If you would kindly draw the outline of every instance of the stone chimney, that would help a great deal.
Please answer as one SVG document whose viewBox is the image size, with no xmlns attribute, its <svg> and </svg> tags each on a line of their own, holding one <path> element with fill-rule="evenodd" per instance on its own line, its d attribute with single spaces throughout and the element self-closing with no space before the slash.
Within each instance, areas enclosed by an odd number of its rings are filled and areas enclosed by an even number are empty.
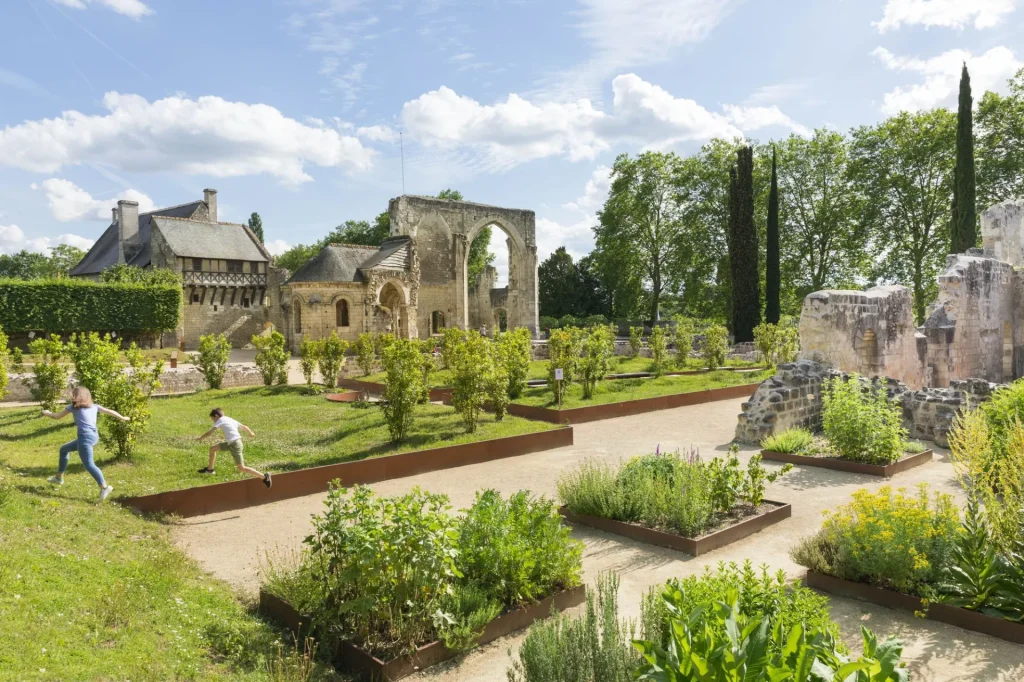
<svg viewBox="0 0 1024 682">
<path fill-rule="evenodd" d="M 217 203 L 217 190 L 208 188 L 204 190 L 204 200 L 208 208 L 209 222 L 218 222 Z"/>
<path fill-rule="evenodd" d="M 118 226 L 118 263 L 124 263 L 136 253 L 140 247 L 139 236 L 139 217 L 138 202 L 119 199 L 115 215 Z"/>
</svg>

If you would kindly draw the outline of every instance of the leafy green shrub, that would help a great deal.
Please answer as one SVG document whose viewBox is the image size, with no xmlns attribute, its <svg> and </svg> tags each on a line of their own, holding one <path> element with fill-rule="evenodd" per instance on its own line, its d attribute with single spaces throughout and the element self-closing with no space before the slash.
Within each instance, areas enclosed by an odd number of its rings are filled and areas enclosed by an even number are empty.
<svg viewBox="0 0 1024 682">
<path fill-rule="evenodd" d="M 417 347 L 411 340 L 400 339 L 389 343 L 383 351 L 382 362 L 386 375 L 385 386 L 380 404 L 387 422 L 392 441 L 398 443 L 404 441 L 414 419 L 415 408 L 420 400 L 422 391 L 422 360 Z"/>
<path fill-rule="evenodd" d="M 800 347 L 799 342 L 799 330 L 797 326 L 791 325 L 784 325 L 779 327 L 778 332 L 777 351 L 777 363 L 781 364 L 793 362 L 797 359 Z"/>
<path fill-rule="evenodd" d="M 570 327 L 552 331 L 549 340 L 548 384 L 556 393 L 559 389 L 559 385 L 555 379 L 556 369 L 563 369 L 563 383 L 570 383 L 575 380 L 578 370 L 582 348 L 582 333 L 579 329 Z"/>
<path fill-rule="evenodd" d="M 776 434 L 770 435 L 761 441 L 761 446 L 764 450 L 788 454 L 794 454 L 806 451 L 813 445 L 813 435 L 809 430 L 802 428 L 791 428 Z"/>
<path fill-rule="evenodd" d="M 119 343 L 113 341 L 109 334 L 102 337 L 95 332 L 72 335 L 66 345 L 65 352 L 75 366 L 75 380 L 77 384 L 88 388 L 98 402 L 102 402 L 103 389 L 107 383 L 123 370 L 120 361 L 121 353 Z"/>
<path fill-rule="evenodd" d="M 988 401 L 982 404 L 980 408 L 986 419 L 991 442 L 992 455 L 997 459 L 1006 454 L 1011 426 L 1016 422 L 1024 423 L 1024 380 L 1019 379 L 1006 386 L 1002 386 L 994 391 Z"/>
<path fill-rule="evenodd" d="M 604 326 L 595 326 L 586 331 L 581 347 L 581 355 L 578 360 L 578 377 L 581 385 L 584 401 L 591 398 L 598 383 L 605 377 L 609 369 L 609 361 L 614 351 L 614 340 L 608 327 Z"/>
<path fill-rule="evenodd" d="M 728 331 L 723 325 L 713 324 L 707 327 L 704 331 L 704 339 L 701 352 L 707 369 L 714 370 L 725 364 L 728 347 Z"/>
<path fill-rule="evenodd" d="M 609 323 L 605 315 L 595 314 L 594 315 L 590 315 L 581 320 L 581 327 L 590 328 L 600 326 L 605 326 Z"/>
<path fill-rule="evenodd" d="M 549 316 L 540 316 L 538 321 L 540 329 L 543 331 L 549 331 L 558 328 L 559 322 L 557 318 Z"/>
<path fill-rule="evenodd" d="M 97 400 L 106 407 L 128 417 L 129 421 L 106 419 L 100 436 L 104 444 L 113 449 L 119 458 L 129 458 L 134 454 L 139 436 L 147 430 L 151 416 L 149 400 L 154 390 L 161 386 L 159 378 L 163 370 L 163 360 L 148 360 L 133 342 L 124 353 L 128 366 L 128 371 L 117 371 L 105 384 L 100 392 L 96 394 Z"/>
<path fill-rule="evenodd" d="M 7 367 L 9 354 L 8 353 L 8 337 L 3 331 L 2 327 L 0 327 L 0 399 L 6 394 L 8 382 L 8 374 Z"/>
<path fill-rule="evenodd" d="M 464 341 L 466 335 L 466 331 L 456 327 L 448 327 L 443 330 L 443 334 L 441 342 L 441 360 L 443 369 L 451 369 L 451 357 L 456 348 Z"/>
<path fill-rule="evenodd" d="M 949 495 L 938 493 L 930 498 L 926 485 L 922 483 L 916 494 L 908 494 L 903 488 L 895 491 L 886 485 L 876 493 L 861 489 L 853 494 L 853 501 L 831 513 L 820 531 L 797 546 L 791 553 L 794 561 L 814 571 L 919 596 L 930 597 L 943 569 L 950 561 L 954 542 L 960 527 L 958 512 Z"/>
<path fill-rule="evenodd" d="M 566 328 L 581 327 L 581 321 L 578 317 L 568 314 L 560 318 L 559 323 L 559 328 Z"/>
<path fill-rule="evenodd" d="M 889 401 L 883 388 L 875 385 L 865 392 L 859 377 L 855 374 L 846 379 L 836 377 L 826 381 L 823 392 L 823 432 L 831 447 L 844 459 L 874 464 L 891 464 L 901 458 L 906 434 L 902 421 L 902 412 L 899 406 Z"/>
<path fill-rule="evenodd" d="M 182 283 L 181 277 L 175 271 L 165 268 L 142 268 L 137 266 L 125 264 L 116 264 L 101 271 L 99 279 L 101 283 L 109 283 L 156 285 L 166 285 L 180 287 Z"/>
<path fill-rule="evenodd" d="M 685 369 L 689 355 L 693 348 L 693 341 L 695 333 L 695 328 L 694 321 L 688 317 L 679 315 L 674 318 L 675 325 L 673 333 L 673 342 L 677 351 L 676 358 L 676 364 L 678 368 Z"/>
<path fill-rule="evenodd" d="M 639 357 L 643 343 L 643 336 L 644 328 L 642 327 L 633 326 L 629 328 L 629 335 L 630 357 L 635 358 Z"/>
<path fill-rule="evenodd" d="M 340 339 L 337 335 L 336 331 L 332 331 L 330 336 L 321 341 L 320 352 L 318 360 L 318 365 L 323 383 L 329 390 L 337 386 L 337 380 L 345 359 L 345 354 L 348 348 L 348 342 Z"/>
<path fill-rule="evenodd" d="M 64 392 L 67 388 L 70 370 L 66 362 L 67 353 L 65 345 L 59 335 L 51 335 L 47 338 L 37 338 L 30 342 L 29 347 L 30 354 L 36 356 L 32 378 L 29 383 L 31 394 L 34 400 L 42 403 L 44 410 L 56 410 Z"/>
<path fill-rule="evenodd" d="M 462 418 L 468 433 L 475 432 L 481 411 L 488 397 L 490 376 L 493 372 L 493 365 L 490 350 L 490 342 L 473 329 L 465 334 L 464 339 L 449 351 L 453 379 L 452 394 L 452 405 Z"/>
<path fill-rule="evenodd" d="M 24 356 L 23 352 L 20 347 L 15 347 L 10 352 L 10 363 L 15 372 L 21 372 L 23 369 Z"/>
<path fill-rule="evenodd" d="M 777 361 L 779 334 L 779 328 L 773 323 L 764 322 L 754 327 L 753 331 L 754 339 L 754 345 L 760 358 L 765 365 L 770 366 L 775 366 Z"/>
<path fill-rule="evenodd" d="M 275 330 L 268 336 L 254 335 L 251 340 L 253 345 L 257 350 L 254 361 L 261 375 L 265 386 L 271 386 L 275 381 L 279 384 L 286 384 L 288 379 L 288 363 L 290 359 L 290 354 L 286 349 L 286 341 L 284 336 Z M 306 380 L 311 385 L 312 381 Z"/>
<path fill-rule="evenodd" d="M 499 356 L 499 348 L 492 343 L 489 349 L 491 358 L 489 363 L 488 374 L 485 380 L 487 401 L 494 413 L 496 421 L 502 421 L 507 411 L 508 404 L 510 404 L 508 368 Z"/>
<path fill-rule="evenodd" d="M 538 600 L 554 592 L 579 585 L 583 543 L 572 539 L 570 529 L 563 524 L 554 504 L 544 498 L 534 499 L 525 491 L 520 491 L 505 500 L 495 489 L 477 492 L 473 505 L 467 510 L 459 527 L 457 564 L 462 573 L 490 594 L 494 595 L 507 607 Z"/>
<path fill-rule="evenodd" d="M 357 338 L 354 348 L 356 355 L 357 363 L 361 370 L 364 377 L 372 373 L 375 356 L 375 351 L 373 335 L 370 333 L 361 333 Z"/>
<path fill-rule="evenodd" d="M 217 390 L 221 387 L 232 348 L 230 342 L 224 334 L 216 335 L 201 335 L 198 352 L 193 355 L 193 360 L 204 376 L 209 388 Z"/>
<path fill-rule="evenodd" d="M 157 285 L 100 283 L 78 279 L 65 278 L 58 280 L 0 280 L 0 324 L 8 333 L 15 332 L 42 331 L 48 333 L 67 333 L 92 331 L 153 332 L 175 329 L 180 319 L 182 290 L 180 284 L 161 284 Z"/>
<path fill-rule="evenodd" d="M 663 375 L 666 367 L 667 339 L 665 330 L 662 326 L 656 325 L 649 336 L 648 343 L 651 350 L 652 361 L 652 371 L 655 376 L 659 377 Z"/>
<path fill-rule="evenodd" d="M 304 378 L 309 389 L 313 389 L 313 376 L 318 366 L 321 349 L 321 342 L 309 339 L 303 339 L 300 345 L 299 351 L 300 355 L 300 365 Z"/>
<path fill-rule="evenodd" d="M 584 614 L 580 617 L 559 616 L 533 624 L 518 651 L 518 660 L 514 660 L 507 672 L 508 682 L 628 682 L 633 679 L 633 671 L 640 662 L 639 656 L 630 643 L 635 634 L 635 623 L 619 617 L 617 597 L 619 582 L 614 574 L 598 576 L 596 597 L 589 590 Z"/>
<path fill-rule="evenodd" d="M 529 330 L 523 326 L 514 330 L 499 334 L 495 342 L 496 350 L 496 363 L 502 365 L 508 378 L 507 395 L 510 400 L 518 399 L 525 389 L 532 356 L 532 340 Z"/>
</svg>

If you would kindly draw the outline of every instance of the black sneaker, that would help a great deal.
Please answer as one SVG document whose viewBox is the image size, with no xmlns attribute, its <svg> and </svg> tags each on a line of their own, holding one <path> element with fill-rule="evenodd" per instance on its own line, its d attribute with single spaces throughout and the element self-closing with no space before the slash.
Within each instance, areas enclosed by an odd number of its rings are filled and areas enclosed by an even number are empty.
<svg viewBox="0 0 1024 682">
<path fill-rule="evenodd" d="M 272 487 L 272 483 L 271 474 L 268 472 L 263 475 L 263 483 L 268 489 Z"/>
<path fill-rule="evenodd" d="M 202 474 L 211 475 L 215 473 L 215 470 L 207 467 L 198 470 L 198 473 Z"/>
</svg>

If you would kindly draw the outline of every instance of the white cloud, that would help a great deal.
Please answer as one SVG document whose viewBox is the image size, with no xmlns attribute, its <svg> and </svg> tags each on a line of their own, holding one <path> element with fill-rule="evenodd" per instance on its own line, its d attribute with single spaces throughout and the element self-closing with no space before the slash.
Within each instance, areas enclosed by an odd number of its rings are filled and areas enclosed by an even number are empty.
<svg viewBox="0 0 1024 682">
<path fill-rule="evenodd" d="M 118 13 L 135 19 L 139 19 L 144 16 L 154 13 L 154 10 L 139 0 L 55 0 L 58 4 L 75 9 L 85 9 L 89 4 L 104 6 Z"/>
<path fill-rule="evenodd" d="M 536 231 L 538 246 L 538 256 L 542 261 L 560 246 L 565 246 L 568 252 L 575 258 L 583 257 L 593 249 L 593 228 L 597 223 L 597 211 L 602 208 L 606 200 L 611 186 L 610 167 L 602 165 L 595 168 L 585 185 L 583 194 L 573 201 L 565 203 L 562 208 L 566 209 L 577 216 L 565 222 L 558 221 L 548 217 L 537 218 Z"/>
<path fill-rule="evenodd" d="M 55 245 L 66 244 L 85 250 L 91 247 L 94 241 L 74 234 L 63 234 L 54 239 L 47 237 L 28 238 L 22 229 L 13 225 L 0 225 L 0 254 L 12 254 L 25 250 L 32 252 L 47 254 Z"/>
<path fill-rule="evenodd" d="M 392 128 L 383 125 L 361 126 L 356 132 L 357 136 L 368 141 L 379 142 L 395 142 L 398 138 L 398 133 Z"/>
<path fill-rule="evenodd" d="M 54 173 L 65 167 L 85 163 L 105 163 L 123 171 L 174 172 L 228 177 L 259 174 L 272 175 L 291 185 L 313 180 L 305 171 L 306 164 L 366 170 L 371 164 L 374 152 L 356 139 L 329 127 L 305 125 L 267 105 L 232 102 L 210 95 L 193 100 L 179 95 L 151 102 L 140 96 L 108 92 L 104 97 L 105 115 L 90 115 L 68 110 L 58 118 L 29 121 L 0 130 L 0 164 L 36 172 Z"/>
<path fill-rule="evenodd" d="M 273 255 L 280 255 L 292 247 L 289 244 L 283 240 L 279 239 L 273 239 L 275 240 L 270 240 L 264 243 L 265 248 Z"/>
<path fill-rule="evenodd" d="M 506 100 L 487 106 L 445 87 L 424 94 L 402 106 L 401 119 L 411 138 L 428 147 L 472 149 L 482 156 L 482 165 L 491 170 L 499 170 L 533 159 L 562 155 L 573 161 L 592 159 L 615 143 L 626 141 L 653 148 L 664 148 L 683 141 L 703 141 L 715 137 L 733 138 L 769 126 L 784 126 L 801 133 L 807 130 L 786 116 L 776 107 L 750 107 L 728 106 L 720 113 L 710 111 L 691 99 L 679 98 L 633 74 L 617 76 L 612 82 L 613 102 L 610 111 L 597 110 L 590 100 L 581 99 L 574 102 L 532 101 L 511 93 Z"/>
<path fill-rule="evenodd" d="M 1001 46 L 990 49 L 985 54 L 975 57 L 965 50 L 952 50 L 928 59 L 898 56 L 881 46 L 872 52 L 888 70 L 916 73 L 922 75 L 922 82 L 908 86 L 900 86 L 885 94 L 882 110 L 886 115 L 893 115 L 901 111 L 915 111 L 954 104 L 958 93 L 962 64 L 967 64 L 971 78 L 972 90 L 976 99 L 987 90 L 1004 91 L 1008 80 L 1023 66 L 1010 49 Z"/>
<path fill-rule="evenodd" d="M 595 169 L 585 186 L 583 195 L 571 202 L 564 204 L 564 208 L 580 212 L 585 216 L 594 215 L 605 204 L 611 185 L 611 168 L 603 165 Z"/>
<path fill-rule="evenodd" d="M 976 29 L 984 29 L 996 26 L 1015 9 L 1016 0 L 887 0 L 882 20 L 873 24 L 880 33 L 898 29 L 904 25 L 918 25 L 929 27 L 964 28 L 972 23 Z"/>
<path fill-rule="evenodd" d="M 119 195 L 106 200 L 93 198 L 88 192 L 66 179 L 50 178 L 41 183 L 41 188 L 45 193 L 51 213 L 58 222 L 67 222 L 83 220 L 97 220 L 107 222 L 111 221 L 111 208 L 116 207 L 118 199 L 123 199 L 138 202 L 140 214 L 153 211 L 156 207 L 152 199 L 145 194 L 133 189 L 126 190 Z M 31 188 L 36 189 L 40 186 L 33 184 Z"/>
</svg>

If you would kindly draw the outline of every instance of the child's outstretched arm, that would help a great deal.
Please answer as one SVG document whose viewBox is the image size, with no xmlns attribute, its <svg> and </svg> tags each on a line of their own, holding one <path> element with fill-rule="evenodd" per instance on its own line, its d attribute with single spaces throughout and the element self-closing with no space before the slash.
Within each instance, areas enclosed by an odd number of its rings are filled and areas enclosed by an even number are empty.
<svg viewBox="0 0 1024 682">
<path fill-rule="evenodd" d="M 122 415 L 116 411 L 106 408 L 102 406 L 97 406 L 97 410 L 102 414 L 114 417 L 122 421 L 130 421 L 130 418 Z"/>
<path fill-rule="evenodd" d="M 213 434 L 218 430 L 217 427 L 213 427 L 202 435 L 196 439 L 201 442 L 208 437 Z"/>
<path fill-rule="evenodd" d="M 238 425 L 248 433 L 250 437 L 255 437 L 255 433 L 248 426 L 243 424 Z"/>
<path fill-rule="evenodd" d="M 46 410 L 41 411 L 42 416 L 50 418 L 56 420 L 61 419 L 69 415 L 70 411 L 66 408 L 64 410 L 57 412 Z"/>
</svg>

